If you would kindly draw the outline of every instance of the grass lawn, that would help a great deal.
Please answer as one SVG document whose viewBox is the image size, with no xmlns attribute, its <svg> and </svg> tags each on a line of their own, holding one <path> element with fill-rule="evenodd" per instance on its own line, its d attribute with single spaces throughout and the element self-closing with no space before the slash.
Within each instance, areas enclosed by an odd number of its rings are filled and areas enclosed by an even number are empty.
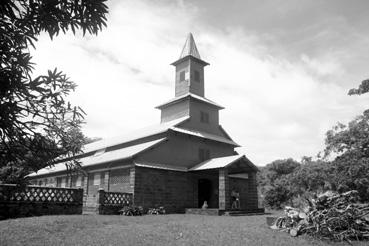
<svg viewBox="0 0 369 246">
<path fill-rule="evenodd" d="M 270 230 L 265 223 L 267 215 L 257 216 L 241 216 L 237 217 L 219 216 L 206 216 L 194 215 L 175 214 L 171 215 L 147 215 L 138 217 L 91 215 L 47 216 L 15 219 L 0 221 L 0 246 L 11 245 L 204 245 L 208 246 L 217 245 L 281 245 L 286 246 L 291 245 L 332 245 L 334 243 L 323 242 L 303 236 L 292 238 L 286 233 Z M 368 245 L 368 242 L 358 242 L 353 245 Z M 333 245 L 347 245 L 343 243 Z"/>
</svg>

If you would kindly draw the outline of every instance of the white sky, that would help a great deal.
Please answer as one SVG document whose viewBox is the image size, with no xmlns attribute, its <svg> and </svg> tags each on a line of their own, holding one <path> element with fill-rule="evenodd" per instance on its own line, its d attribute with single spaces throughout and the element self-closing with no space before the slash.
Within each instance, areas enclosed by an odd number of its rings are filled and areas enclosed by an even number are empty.
<svg viewBox="0 0 369 246">
<path fill-rule="evenodd" d="M 368 17 L 358 17 L 350 12 L 344 12 L 350 8 L 335 6 L 336 11 L 327 12 L 323 15 L 314 14 L 309 22 L 301 17 L 310 18 L 304 11 L 319 10 L 313 13 L 320 13 L 325 7 L 320 4 L 315 6 L 284 4 L 280 1 L 264 1 L 259 7 L 255 1 L 236 1 L 238 6 L 216 1 L 212 4 L 182 1 L 150 1 L 126 0 L 109 2 L 108 27 L 97 36 L 61 35 L 52 41 L 46 35 L 42 35 L 33 54 L 38 75 L 56 67 L 66 73 L 79 86 L 70 98 L 73 103 L 82 107 L 87 113 L 84 133 L 90 137 L 110 137 L 127 133 L 135 129 L 160 122 L 160 112 L 153 107 L 174 97 L 174 67 L 168 65 L 178 58 L 188 32 L 192 32 L 202 59 L 212 64 L 205 69 L 205 96 L 227 108 L 220 112 L 220 123 L 235 141 L 244 147 L 236 150 L 245 154 L 257 165 L 264 165 L 276 159 L 292 157 L 298 160 L 304 155 L 314 156 L 323 149 L 325 133 L 338 121 L 345 123 L 368 108 L 369 96 L 351 97 L 346 94 L 350 88 L 358 86 L 361 80 L 369 78 L 367 48 L 369 44 L 369 34 L 361 31 L 360 25 L 366 26 Z M 335 39 L 337 32 L 344 35 Z M 275 2 L 280 2 L 276 11 Z M 256 11 L 261 8 L 265 11 Z"/>
</svg>

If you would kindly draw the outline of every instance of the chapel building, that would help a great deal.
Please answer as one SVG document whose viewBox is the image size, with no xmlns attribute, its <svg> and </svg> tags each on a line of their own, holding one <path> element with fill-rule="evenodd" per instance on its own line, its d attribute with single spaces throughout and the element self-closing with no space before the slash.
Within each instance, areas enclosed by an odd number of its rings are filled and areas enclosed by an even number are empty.
<svg viewBox="0 0 369 246">
<path fill-rule="evenodd" d="M 167 212 L 184 212 L 186 208 L 201 208 L 206 200 L 210 208 L 226 211 L 231 209 L 232 204 L 232 192 L 236 191 L 239 195 L 240 210 L 253 211 L 258 209 L 258 202 L 256 178 L 257 167 L 244 155 L 236 152 L 235 148 L 239 146 L 226 132 L 219 123 L 219 112 L 223 107 L 205 97 L 205 77 L 204 68 L 210 64 L 201 59 L 191 32 L 187 38 L 179 59 L 171 64 L 175 67 L 175 89 L 174 98 L 156 107 L 161 111 L 160 123 L 122 136 L 100 141 L 85 145 L 82 154 L 77 157 L 80 161 L 85 174 L 70 176 L 63 161 L 53 167 L 42 169 L 30 175 L 32 182 L 39 185 L 59 187 L 80 187 L 84 189 L 85 197 L 85 206 L 92 206 L 96 200 L 96 196 L 99 189 L 107 191 L 132 193 L 134 204 L 146 208 L 164 206 Z"/>
</svg>

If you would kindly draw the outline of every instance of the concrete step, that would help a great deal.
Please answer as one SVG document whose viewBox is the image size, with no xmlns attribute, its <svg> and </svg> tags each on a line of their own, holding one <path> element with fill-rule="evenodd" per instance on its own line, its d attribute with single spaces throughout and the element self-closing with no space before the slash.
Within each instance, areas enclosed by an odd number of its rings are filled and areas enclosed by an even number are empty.
<svg viewBox="0 0 369 246">
<path fill-rule="evenodd" d="M 82 210 L 82 214 L 97 214 L 98 212 L 98 211 L 97 207 L 88 207 L 84 206 Z"/>
<path fill-rule="evenodd" d="M 185 211 L 186 214 L 190 214 L 205 215 L 216 215 L 216 216 L 220 215 L 219 209 L 207 208 L 209 209 L 193 208 L 186 208 Z"/>
<path fill-rule="evenodd" d="M 257 215 L 261 215 L 265 214 L 265 210 L 262 208 L 258 209 L 242 210 L 233 210 L 225 211 L 224 214 L 226 216 L 244 216 Z"/>
</svg>

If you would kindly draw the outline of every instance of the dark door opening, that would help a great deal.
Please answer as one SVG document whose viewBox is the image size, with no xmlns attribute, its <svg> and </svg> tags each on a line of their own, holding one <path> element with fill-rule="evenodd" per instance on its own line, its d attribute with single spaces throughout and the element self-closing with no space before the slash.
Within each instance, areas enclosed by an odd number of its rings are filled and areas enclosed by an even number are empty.
<svg viewBox="0 0 369 246">
<path fill-rule="evenodd" d="M 206 200 L 210 208 L 210 201 L 212 192 L 212 184 L 210 180 L 206 179 L 199 179 L 198 182 L 198 207 L 201 208 L 204 203 Z"/>
</svg>

